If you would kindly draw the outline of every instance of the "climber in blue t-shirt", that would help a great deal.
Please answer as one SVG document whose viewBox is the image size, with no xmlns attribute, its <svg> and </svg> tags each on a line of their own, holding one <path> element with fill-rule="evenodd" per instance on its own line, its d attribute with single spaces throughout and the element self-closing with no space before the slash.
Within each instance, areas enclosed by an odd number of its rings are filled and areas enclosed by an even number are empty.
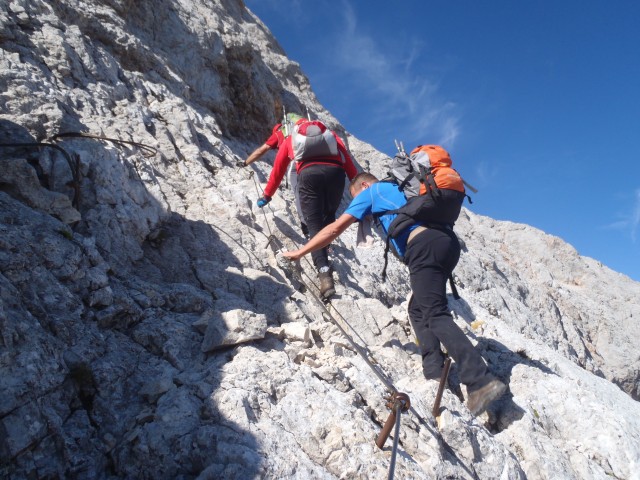
<svg viewBox="0 0 640 480">
<path fill-rule="evenodd" d="M 468 408 L 474 416 L 482 413 L 491 402 L 501 396 L 506 389 L 506 385 L 489 373 L 485 363 L 470 341 L 454 321 L 449 310 L 446 292 L 446 283 L 460 257 L 460 244 L 452 229 L 421 225 L 417 222 L 391 240 L 398 253 L 409 268 L 412 296 L 408 306 L 410 320 L 418 341 L 422 357 L 423 373 L 426 379 L 439 379 L 443 369 L 445 356 L 441 349 L 442 344 L 458 366 L 460 381 L 466 385 L 468 394 Z M 380 181 L 370 173 L 362 172 L 351 181 L 350 192 L 354 199 L 342 215 L 332 223 L 322 229 L 302 247 L 298 250 L 282 253 L 287 259 L 296 260 L 309 253 L 327 246 L 352 224 L 363 219 L 368 215 L 378 216 L 385 233 L 396 215 L 383 213 L 398 209 L 406 203 L 405 197 L 395 185 Z"/>
<path fill-rule="evenodd" d="M 362 221 L 366 217 L 370 215 L 377 216 L 386 234 L 390 224 L 395 218 L 397 214 L 384 214 L 384 212 L 395 210 L 403 206 L 407 200 L 396 184 L 392 183 L 375 181 L 362 190 L 361 194 L 357 194 L 344 213 L 352 216 L 358 221 Z M 400 256 L 404 256 L 409 235 L 419 224 L 414 224 L 405 230 L 396 238 L 392 238 L 391 242 Z"/>
</svg>

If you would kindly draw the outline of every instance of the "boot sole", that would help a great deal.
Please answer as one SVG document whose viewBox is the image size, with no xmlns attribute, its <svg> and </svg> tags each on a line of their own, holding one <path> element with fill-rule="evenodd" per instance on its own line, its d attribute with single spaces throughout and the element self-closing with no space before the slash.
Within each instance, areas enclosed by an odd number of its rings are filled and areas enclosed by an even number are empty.
<svg viewBox="0 0 640 480">
<path fill-rule="evenodd" d="M 484 412 L 491 403 L 503 395 L 507 388 L 506 384 L 502 383 L 494 385 L 494 387 L 486 393 L 482 400 L 476 407 L 474 411 L 470 410 L 470 411 L 473 416 L 477 416 Z"/>
<path fill-rule="evenodd" d="M 328 290 L 322 294 L 322 298 L 326 300 L 327 299 L 328 299 L 336 293 L 335 289 L 330 289 Z"/>
</svg>

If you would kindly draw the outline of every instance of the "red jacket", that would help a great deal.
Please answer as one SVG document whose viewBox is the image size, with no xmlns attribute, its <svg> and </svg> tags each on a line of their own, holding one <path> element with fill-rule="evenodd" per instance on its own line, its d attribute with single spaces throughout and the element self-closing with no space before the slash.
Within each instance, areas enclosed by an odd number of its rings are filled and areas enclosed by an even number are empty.
<svg viewBox="0 0 640 480">
<path fill-rule="evenodd" d="M 279 123 L 273 127 L 271 136 L 264 143 L 269 146 L 271 149 L 275 149 L 279 147 L 284 140 L 284 135 L 281 130 L 282 125 Z"/>
<path fill-rule="evenodd" d="M 273 197 L 284 176 L 293 157 L 292 136 L 288 136 L 278 150 L 268 182 L 264 190 L 266 196 Z M 334 132 L 332 132 L 337 141 L 338 149 L 343 161 L 341 166 L 344 170 L 350 181 L 356 176 L 357 171 L 352 159 L 342 141 Z M 339 168 L 335 162 L 324 162 L 321 160 L 306 162 L 297 162 L 296 167 L 297 174 L 310 165 L 330 165 Z"/>
</svg>

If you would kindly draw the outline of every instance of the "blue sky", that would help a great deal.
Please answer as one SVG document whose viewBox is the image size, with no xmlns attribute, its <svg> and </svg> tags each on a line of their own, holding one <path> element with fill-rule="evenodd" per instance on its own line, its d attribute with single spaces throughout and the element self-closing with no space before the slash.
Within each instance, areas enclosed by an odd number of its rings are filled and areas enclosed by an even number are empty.
<svg viewBox="0 0 640 480">
<path fill-rule="evenodd" d="M 430 2 L 410 0 L 396 2 L 325 0 L 246 0 L 246 4 L 268 26 L 290 58 L 300 63 L 321 103 L 354 135 L 392 156 L 396 137 L 409 149 L 420 143 L 438 143 L 449 149 L 457 169 L 469 183 L 480 189 L 470 210 L 497 219 L 529 224 L 570 243 L 580 252 L 640 282 L 640 1 L 472 1 Z"/>
</svg>

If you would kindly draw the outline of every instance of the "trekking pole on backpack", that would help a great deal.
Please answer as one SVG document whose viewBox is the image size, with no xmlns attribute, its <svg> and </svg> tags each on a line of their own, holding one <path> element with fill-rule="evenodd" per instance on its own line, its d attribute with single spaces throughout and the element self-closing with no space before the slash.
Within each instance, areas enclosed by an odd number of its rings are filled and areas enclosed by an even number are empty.
<svg viewBox="0 0 640 480">
<path fill-rule="evenodd" d="M 291 132 L 289 130 L 289 123 L 287 117 L 286 108 L 287 107 L 283 105 L 283 117 L 282 124 L 284 127 L 285 138 L 289 136 Z"/>
<path fill-rule="evenodd" d="M 397 150 L 399 154 L 405 156 L 407 155 L 402 141 L 399 142 L 398 140 L 394 139 L 394 142 Z"/>
<path fill-rule="evenodd" d="M 476 193 L 478 193 L 478 190 L 472 186 L 463 179 L 462 180 L 464 185 L 475 194 Z"/>
<path fill-rule="evenodd" d="M 308 120 L 311 121 L 311 116 L 309 111 L 308 106 L 305 105 L 305 106 L 307 117 Z"/>
</svg>

